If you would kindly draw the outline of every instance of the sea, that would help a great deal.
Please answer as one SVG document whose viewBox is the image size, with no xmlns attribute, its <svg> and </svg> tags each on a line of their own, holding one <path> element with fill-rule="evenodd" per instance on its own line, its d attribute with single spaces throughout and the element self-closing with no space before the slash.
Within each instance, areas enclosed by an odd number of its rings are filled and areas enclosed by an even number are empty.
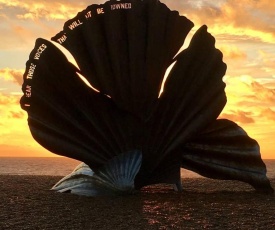
<svg viewBox="0 0 275 230">
<path fill-rule="evenodd" d="M 70 158 L 62 157 L 40 157 L 42 158 L 37 157 L 33 158 L 23 157 L 15 157 L 11 158 L 7 157 L 0 157 L 0 175 L 39 175 L 60 176 L 64 176 L 72 172 L 77 165 L 82 163 L 78 161 Z M 275 159 L 270 160 L 264 160 L 267 168 L 267 174 L 268 178 L 275 178 Z M 182 169 L 181 172 L 181 176 L 184 178 L 200 178 L 201 176 L 195 173 L 188 170 Z"/>
</svg>

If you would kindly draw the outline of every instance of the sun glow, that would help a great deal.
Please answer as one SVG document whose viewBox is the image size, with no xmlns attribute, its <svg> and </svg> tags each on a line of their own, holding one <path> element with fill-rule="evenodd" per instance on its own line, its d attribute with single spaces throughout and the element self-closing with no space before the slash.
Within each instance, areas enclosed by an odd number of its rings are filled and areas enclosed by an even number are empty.
<svg viewBox="0 0 275 230">
<path fill-rule="evenodd" d="M 200 1 L 199 5 L 192 1 L 180 1 L 162 0 L 170 7 L 176 9 L 195 23 L 195 27 L 189 34 L 184 44 L 185 49 L 195 31 L 203 24 L 208 25 L 208 31 L 216 38 L 216 46 L 223 52 L 224 60 L 227 64 L 228 69 L 224 80 L 226 84 L 227 104 L 220 117 L 231 119 L 237 123 L 247 131 L 249 135 L 260 143 L 263 159 L 275 158 L 275 147 L 274 143 L 275 129 L 275 45 L 275 35 L 274 30 L 275 18 L 274 14 L 275 6 L 274 1 L 241 1 L 237 0 L 223 1 Z M 55 156 L 37 144 L 31 136 L 27 123 L 27 114 L 19 107 L 19 101 L 22 94 L 21 88 L 26 61 L 37 37 L 42 37 L 48 40 L 62 29 L 64 22 L 68 19 L 73 17 L 92 2 L 86 1 L 71 1 L 61 0 L 56 2 L 40 0 L 35 1 L 27 0 L 23 1 L 15 0 L 0 0 L 1 35 L 0 60 L 0 156 Z M 63 47 L 56 43 L 54 44 L 65 54 L 69 61 L 78 68 L 75 60 Z M 160 93 L 161 95 L 167 77 L 174 63 L 167 69 Z M 91 84 L 84 79 L 89 87 L 93 88 Z M 96 3 L 103 2 L 95 0 Z"/>
</svg>

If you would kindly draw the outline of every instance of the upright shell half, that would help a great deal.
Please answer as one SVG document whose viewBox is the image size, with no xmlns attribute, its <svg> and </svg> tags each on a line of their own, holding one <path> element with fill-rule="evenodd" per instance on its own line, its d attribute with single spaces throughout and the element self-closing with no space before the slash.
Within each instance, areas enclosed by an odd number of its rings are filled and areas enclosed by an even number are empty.
<svg viewBox="0 0 275 230">
<path fill-rule="evenodd" d="M 93 4 L 65 23 L 64 29 L 51 39 L 66 48 L 74 57 L 78 66 L 74 66 L 52 42 L 39 38 L 27 62 L 22 90 L 24 94 L 21 100 L 21 107 L 28 112 L 28 123 L 34 139 L 51 152 L 83 161 L 85 165 L 58 183 L 53 189 L 61 191 L 70 191 L 78 194 L 91 195 L 131 193 L 135 190 L 147 185 L 159 183 L 176 184 L 180 190 L 180 167 L 187 168 L 211 178 L 240 180 L 249 183 L 257 189 L 266 192 L 273 192 L 266 174 L 266 168 L 261 158 L 258 144 L 248 136 L 241 128 L 229 120 L 216 120 L 226 103 L 223 78 L 227 67 L 222 60 L 222 53 L 215 48 L 215 40 L 207 31 L 207 27 L 203 26 L 195 33 L 188 48 L 179 52 L 187 35 L 193 26 L 191 21 L 157 0 L 129 0 L 115 1 L 111 0 L 99 5 Z M 172 63 L 173 67 L 164 83 L 165 72 Z M 162 83 L 165 89 L 160 95 Z"/>
</svg>

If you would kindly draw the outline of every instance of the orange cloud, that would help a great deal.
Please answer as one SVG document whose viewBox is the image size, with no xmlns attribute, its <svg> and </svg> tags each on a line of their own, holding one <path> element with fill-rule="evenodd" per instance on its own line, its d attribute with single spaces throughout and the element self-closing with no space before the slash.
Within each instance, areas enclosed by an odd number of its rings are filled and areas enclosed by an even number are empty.
<svg viewBox="0 0 275 230">
<path fill-rule="evenodd" d="M 232 120 L 233 121 L 240 124 L 246 124 L 255 123 L 255 120 L 251 117 L 250 116 L 252 115 L 251 112 L 247 112 L 238 110 L 236 111 L 230 111 L 233 113 L 222 113 L 222 116 L 221 114 L 220 118 Z"/>
<path fill-rule="evenodd" d="M 9 118 L 20 119 L 24 118 L 25 116 L 24 112 L 22 111 L 10 111 L 10 115 Z"/>
<path fill-rule="evenodd" d="M 269 88 L 274 88 L 275 90 L 275 74 L 274 76 L 274 80 L 270 82 L 265 83 L 264 85 Z"/>
<path fill-rule="evenodd" d="M 262 110 L 261 115 L 262 117 L 266 117 L 268 119 L 272 121 L 275 121 L 275 111 L 269 108 L 266 108 Z"/>
<path fill-rule="evenodd" d="M 10 15 L 9 17 L 7 16 L 1 20 L 0 28 L 1 30 L 1 37 L 0 50 L 7 51 L 7 50 L 18 51 L 23 51 L 27 44 L 28 46 L 30 42 L 34 43 L 34 39 L 38 36 L 35 33 L 36 27 L 32 24 L 25 25 L 27 24 L 21 22 L 17 19 Z"/>
</svg>

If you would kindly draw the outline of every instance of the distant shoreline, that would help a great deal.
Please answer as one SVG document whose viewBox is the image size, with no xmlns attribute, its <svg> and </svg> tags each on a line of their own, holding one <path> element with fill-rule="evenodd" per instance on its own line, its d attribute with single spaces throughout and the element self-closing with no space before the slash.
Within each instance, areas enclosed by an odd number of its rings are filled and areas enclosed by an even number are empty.
<svg viewBox="0 0 275 230">
<path fill-rule="evenodd" d="M 48 176 L 52 175 L 59 176 L 64 176 L 72 172 L 73 170 L 80 162 L 76 160 L 70 158 L 62 157 L 56 157 L 44 158 L 39 157 L 35 158 L 0 158 L 0 175 L 43 175 Z M 270 178 L 275 178 L 275 160 L 264 160 L 267 167 L 267 176 Z M 183 169 L 182 170 L 182 178 L 204 178 L 199 175 L 193 172 Z"/>
<path fill-rule="evenodd" d="M 275 196 L 255 193 L 253 188 L 247 184 L 236 181 L 222 181 L 203 178 L 186 178 L 182 180 L 184 191 L 180 193 L 174 192 L 171 186 L 162 185 L 147 187 L 137 194 L 123 197 L 83 197 L 70 194 L 61 194 L 48 190 L 62 177 L 52 176 L 24 176 L 0 175 L 0 183 L 1 187 L 0 194 L 1 199 L 0 206 L 0 229 L 11 229 L 15 230 L 28 229 L 125 229 L 212 229 L 275 229 L 274 215 L 275 211 Z M 275 177 L 270 181 L 275 189 Z"/>
</svg>

